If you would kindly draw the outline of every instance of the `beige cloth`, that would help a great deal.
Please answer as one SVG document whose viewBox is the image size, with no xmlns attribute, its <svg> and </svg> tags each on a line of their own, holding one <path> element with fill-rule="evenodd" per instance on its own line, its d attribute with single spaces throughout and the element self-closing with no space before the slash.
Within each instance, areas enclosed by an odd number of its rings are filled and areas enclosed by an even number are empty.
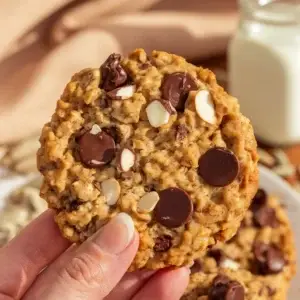
<svg viewBox="0 0 300 300">
<path fill-rule="evenodd" d="M 235 0 L 82 0 L 28 0 L 22 3 L 18 0 L 0 0 L 0 143 L 13 142 L 39 131 L 41 126 L 50 118 L 56 102 L 65 84 L 73 73 L 85 67 L 100 66 L 101 62 L 112 52 L 119 52 L 125 54 L 134 48 L 142 47 L 149 51 L 154 49 L 170 51 L 182 55 L 191 60 L 217 54 L 224 51 L 230 35 L 236 26 L 237 16 L 237 10 Z"/>
</svg>

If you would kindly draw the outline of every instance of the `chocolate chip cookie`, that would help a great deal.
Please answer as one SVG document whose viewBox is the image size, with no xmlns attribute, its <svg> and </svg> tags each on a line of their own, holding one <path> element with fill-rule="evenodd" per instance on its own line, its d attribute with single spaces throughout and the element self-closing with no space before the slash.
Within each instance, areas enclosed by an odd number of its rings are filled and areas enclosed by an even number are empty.
<svg viewBox="0 0 300 300">
<path fill-rule="evenodd" d="M 290 281 L 295 273 L 296 268 L 295 255 L 295 246 L 289 222 L 285 211 L 276 197 L 268 196 L 264 190 L 260 189 L 254 198 L 251 206 L 237 234 L 230 241 L 225 244 L 216 246 L 207 252 L 203 257 L 198 259 L 191 268 L 190 283 L 185 295 L 181 300 L 279 300 L 285 300 Z"/>
<path fill-rule="evenodd" d="M 240 112 L 237 100 L 229 95 L 219 86 L 213 73 L 209 70 L 194 66 L 181 57 L 164 52 L 154 51 L 148 56 L 141 48 L 123 59 L 117 54 L 110 55 L 100 68 L 86 69 L 74 75 L 58 101 L 56 110 L 50 122 L 44 126 L 40 140 L 41 146 L 38 152 L 38 166 L 45 179 L 40 194 L 57 213 L 56 220 L 64 236 L 74 242 L 84 241 L 113 216 L 120 212 L 131 214 L 140 237 L 139 250 L 131 268 L 160 268 L 171 265 L 178 266 L 187 265 L 217 241 L 226 241 L 235 234 L 257 189 L 258 180 L 256 143 L 251 124 Z"/>
</svg>

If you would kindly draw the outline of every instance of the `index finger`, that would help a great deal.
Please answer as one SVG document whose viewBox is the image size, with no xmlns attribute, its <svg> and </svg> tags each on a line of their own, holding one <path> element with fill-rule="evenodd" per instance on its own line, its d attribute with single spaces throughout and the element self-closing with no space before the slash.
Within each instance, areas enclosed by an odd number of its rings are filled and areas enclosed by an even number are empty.
<svg viewBox="0 0 300 300">
<path fill-rule="evenodd" d="M 62 237 L 57 226 L 54 221 L 54 211 L 48 210 L 30 224 L 16 237 L 6 246 L 0 249 L 0 299 L 1 295 L 15 299 L 20 299 L 30 286 L 40 272 L 70 246 L 70 242 Z"/>
</svg>

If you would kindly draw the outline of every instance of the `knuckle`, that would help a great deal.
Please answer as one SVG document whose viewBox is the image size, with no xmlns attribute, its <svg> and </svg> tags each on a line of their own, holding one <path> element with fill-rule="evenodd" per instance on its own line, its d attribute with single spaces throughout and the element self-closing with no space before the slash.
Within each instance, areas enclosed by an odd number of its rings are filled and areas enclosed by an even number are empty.
<svg viewBox="0 0 300 300">
<path fill-rule="evenodd" d="M 93 271 L 93 266 L 90 259 L 87 255 L 81 255 L 79 256 L 73 257 L 70 262 L 66 265 L 62 271 L 62 277 L 68 280 L 83 283 L 91 285 L 95 279 L 95 275 Z"/>
<path fill-rule="evenodd" d="M 84 253 L 81 253 L 73 257 L 69 263 L 64 267 L 60 275 L 64 281 L 69 281 L 77 283 L 81 285 L 89 288 L 94 287 L 101 288 L 103 294 L 109 293 L 111 289 L 111 285 L 105 273 L 103 266 L 103 259 L 105 259 L 101 250 L 96 244 L 90 243 Z"/>
</svg>

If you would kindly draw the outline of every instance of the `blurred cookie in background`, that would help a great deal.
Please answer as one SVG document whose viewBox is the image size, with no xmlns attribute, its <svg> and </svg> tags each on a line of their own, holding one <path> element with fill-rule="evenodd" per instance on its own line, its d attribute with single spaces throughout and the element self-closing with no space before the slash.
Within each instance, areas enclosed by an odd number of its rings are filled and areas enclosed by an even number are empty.
<svg viewBox="0 0 300 300">
<path fill-rule="evenodd" d="M 274 300 L 285 299 L 291 280 L 295 274 L 296 266 L 296 259 L 295 255 L 296 251 L 292 232 L 287 215 L 285 210 L 276 197 L 268 196 L 264 190 L 259 189 L 236 236 L 226 244 L 216 246 L 207 252 L 207 254 L 195 262 L 191 268 L 190 283 L 182 300 Z"/>
</svg>

